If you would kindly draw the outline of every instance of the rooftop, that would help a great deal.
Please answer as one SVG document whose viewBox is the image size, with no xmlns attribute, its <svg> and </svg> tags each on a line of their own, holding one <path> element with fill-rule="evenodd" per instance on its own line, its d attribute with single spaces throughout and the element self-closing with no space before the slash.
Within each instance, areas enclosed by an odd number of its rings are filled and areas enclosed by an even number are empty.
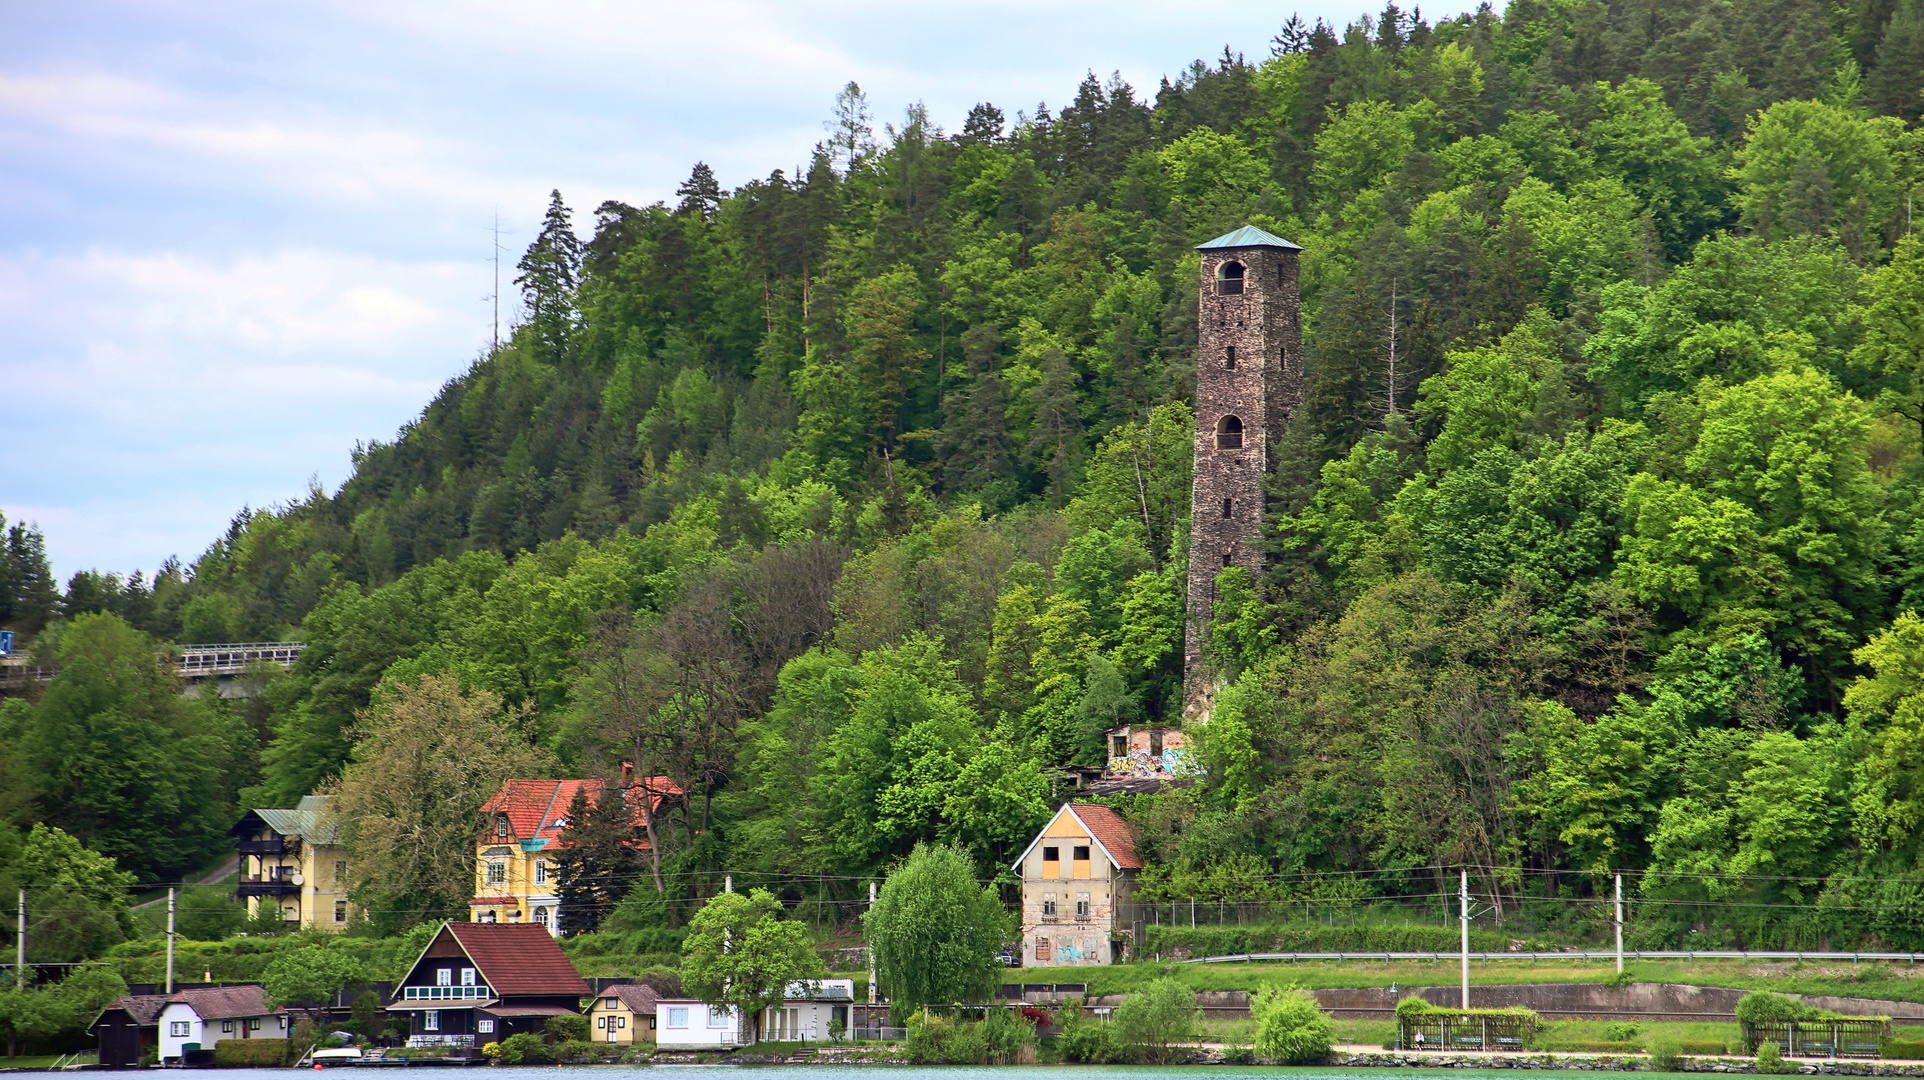
<svg viewBox="0 0 1924 1080">
<path fill-rule="evenodd" d="M 1293 250 L 1302 250 L 1301 246 L 1267 232 L 1252 225 L 1245 225 L 1240 228 L 1197 246 L 1200 251 L 1265 247 L 1272 247 Z"/>
</svg>

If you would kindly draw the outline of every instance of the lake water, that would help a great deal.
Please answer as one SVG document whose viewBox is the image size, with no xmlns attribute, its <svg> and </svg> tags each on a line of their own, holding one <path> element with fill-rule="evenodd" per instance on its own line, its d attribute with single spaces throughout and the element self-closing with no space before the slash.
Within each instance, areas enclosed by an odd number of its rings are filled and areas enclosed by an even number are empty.
<svg viewBox="0 0 1924 1080">
<path fill-rule="evenodd" d="M 1258 1080 L 1265 1077 L 1287 1077 L 1291 1080 L 1382 1080 L 1385 1076 L 1470 1078 L 1493 1077 L 1518 1080 L 1515 1070 L 1437 1069 L 1371 1069 L 1334 1066 L 1094 1066 L 1072 1065 L 1005 1066 L 919 1066 L 850 1064 L 828 1066 L 715 1064 L 711 1065 L 568 1066 L 569 1071 L 592 1071 L 596 1076 L 687 1071 L 753 1073 L 753 1080 L 850 1080 L 853 1072 L 865 1080 L 1029 1080 Z M 493 1067 L 411 1066 L 370 1068 L 342 1067 L 323 1070 L 334 1080 L 373 1080 L 377 1077 L 405 1076 L 417 1080 L 434 1077 L 498 1080 L 556 1080 L 556 1067 Z M 290 1080 L 298 1072 L 284 1069 L 193 1070 L 189 1074 L 212 1080 Z M 1598 1080 L 1599 1073 L 1531 1070 L 1531 1078 L 1567 1076 Z"/>
</svg>

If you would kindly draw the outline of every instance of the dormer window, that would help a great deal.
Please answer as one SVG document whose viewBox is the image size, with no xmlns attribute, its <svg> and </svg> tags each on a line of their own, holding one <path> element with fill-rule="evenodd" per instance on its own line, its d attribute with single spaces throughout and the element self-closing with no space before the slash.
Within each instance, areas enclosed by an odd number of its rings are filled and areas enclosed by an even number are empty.
<svg viewBox="0 0 1924 1080">
<path fill-rule="evenodd" d="M 504 839 L 510 835 L 510 828 L 508 815 L 504 814 L 498 814 L 496 821 L 496 836 Z"/>
<path fill-rule="evenodd" d="M 1231 261 L 1223 264 L 1218 270 L 1217 279 L 1217 294 L 1226 296 L 1239 295 L 1243 292 L 1245 269 L 1239 262 Z"/>
<path fill-rule="evenodd" d="M 1243 446 L 1243 425 L 1239 418 L 1233 415 L 1228 415 L 1221 418 L 1216 427 L 1216 449 L 1221 450 L 1240 450 Z"/>
</svg>

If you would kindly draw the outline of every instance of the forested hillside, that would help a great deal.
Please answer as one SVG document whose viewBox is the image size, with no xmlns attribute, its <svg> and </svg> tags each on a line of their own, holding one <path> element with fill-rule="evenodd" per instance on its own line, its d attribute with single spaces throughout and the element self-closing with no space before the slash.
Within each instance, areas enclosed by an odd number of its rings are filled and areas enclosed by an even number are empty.
<svg viewBox="0 0 1924 1080">
<path fill-rule="evenodd" d="M 1103 758 L 1102 731 L 1133 719 L 1178 723 L 1198 260 L 1193 245 L 1248 222 L 1301 244 L 1308 402 L 1277 451 L 1264 581 L 1226 571 L 1207 648 L 1226 685 L 1199 739 L 1207 776 L 1197 787 L 1118 800 L 1144 833 L 1146 897 L 1275 901 L 1426 894 L 1467 864 L 1484 892 L 1549 923 L 1626 868 L 1643 945 L 1924 940 L 1924 524 L 1924 257 L 1910 222 L 1924 167 L 1924 2 L 1517 0 L 1434 25 L 1393 6 L 1341 28 L 1299 22 L 1144 90 L 1092 75 L 1063 103 L 1017 112 L 982 103 L 951 133 L 916 107 L 880 126 L 852 83 L 811 161 L 728 190 L 697 164 L 671 204 L 605 203 L 577 219 L 560 192 L 518 270 L 526 305 L 511 339 L 449 383 L 394 440 L 356 448 L 353 479 L 284 507 L 245 511 L 200 558 L 142 579 L 82 573 L 58 596 L 32 531 L 16 527 L 0 577 L 0 612 L 64 672 L 35 702 L 6 701 L 3 814 L 62 827 L 150 881 L 179 875 L 218 852 L 236 805 L 284 805 L 329 784 L 374 807 L 383 753 L 436 750 L 423 708 L 547 768 L 608 776 L 626 759 L 686 791 L 636 888 L 672 898 L 713 890 L 720 873 L 780 883 L 791 898 L 851 898 L 923 837 L 963 843 L 991 876 L 1052 809 L 1054 767 Z M 137 631 L 173 641 L 304 639 L 301 661 L 250 701 L 181 701 L 143 661 Z M 465 907 L 467 880 L 360 860 L 360 894 L 389 926 Z M 422 704 L 450 684 L 484 708 Z"/>
</svg>

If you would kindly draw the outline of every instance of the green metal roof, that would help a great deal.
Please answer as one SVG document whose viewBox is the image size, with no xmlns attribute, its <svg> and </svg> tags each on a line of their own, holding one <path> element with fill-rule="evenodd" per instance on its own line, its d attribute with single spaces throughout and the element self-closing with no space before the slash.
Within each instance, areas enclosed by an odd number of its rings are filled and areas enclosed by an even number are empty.
<svg viewBox="0 0 1924 1080">
<path fill-rule="evenodd" d="M 1272 247 L 1294 250 L 1302 250 L 1300 246 L 1251 225 L 1246 225 L 1227 234 L 1197 246 L 1197 250 L 1212 250 Z"/>
<path fill-rule="evenodd" d="M 332 796 L 304 796 L 298 809 L 253 808 L 253 813 L 257 814 L 268 826 L 284 836 L 298 836 L 309 843 L 331 845 L 338 842 L 337 822 L 332 813 Z"/>
</svg>

